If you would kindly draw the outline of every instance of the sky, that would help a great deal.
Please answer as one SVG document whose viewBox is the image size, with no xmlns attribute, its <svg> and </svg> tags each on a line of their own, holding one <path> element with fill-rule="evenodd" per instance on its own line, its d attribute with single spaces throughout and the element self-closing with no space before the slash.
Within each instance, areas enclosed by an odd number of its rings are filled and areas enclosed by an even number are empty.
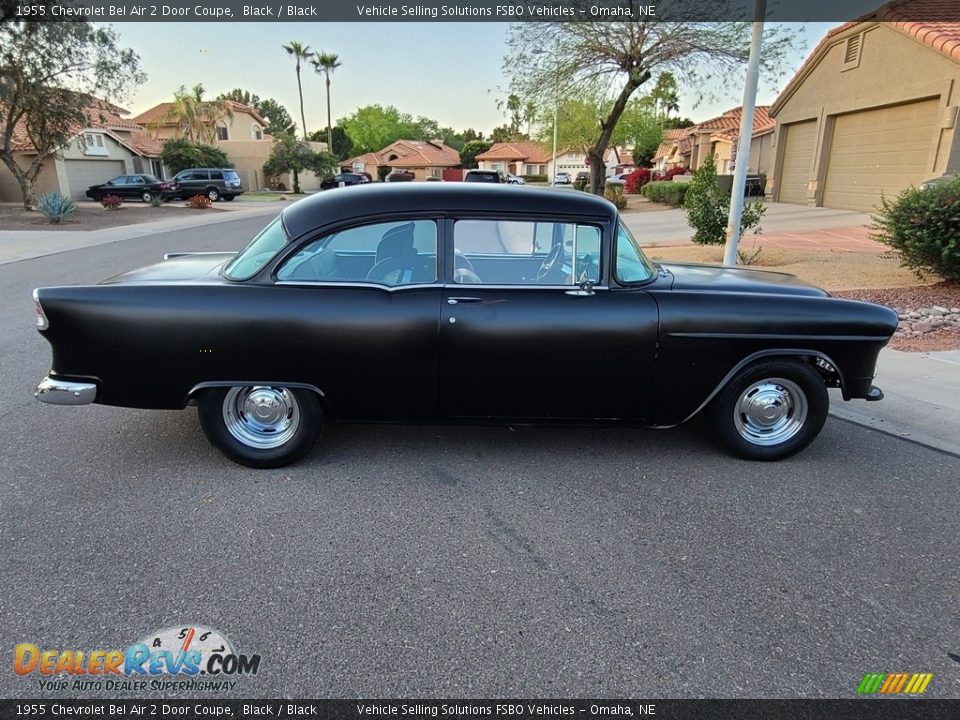
<svg viewBox="0 0 960 720">
<path fill-rule="evenodd" d="M 279 101 L 299 123 L 299 107 L 294 62 L 281 47 L 293 39 L 309 45 L 314 49 L 339 54 L 342 65 L 332 77 L 332 105 L 334 121 L 367 104 L 393 105 L 403 112 L 430 117 L 459 131 L 471 127 L 486 133 L 506 121 L 496 106 L 497 99 L 506 95 L 507 81 L 500 70 L 506 47 L 508 24 L 480 23 L 120 23 L 115 25 L 124 46 L 134 48 L 149 79 L 123 104 L 135 115 L 171 98 L 180 85 L 192 86 L 201 82 L 210 98 L 236 87 Z M 680 114 L 700 122 L 742 103 L 743 73 L 738 74 L 716 98 L 700 98 L 694 89 L 681 94 Z M 805 42 L 789 63 L 788 73 L 778 79 L 761 77 L 757 103 L 769 105 L 815 45 L 834 23 L 803 23 L 794 26 Z M 301 70 L 308 132 L 326 127 L 325 81 L 309 66 Z"/>
</svg>

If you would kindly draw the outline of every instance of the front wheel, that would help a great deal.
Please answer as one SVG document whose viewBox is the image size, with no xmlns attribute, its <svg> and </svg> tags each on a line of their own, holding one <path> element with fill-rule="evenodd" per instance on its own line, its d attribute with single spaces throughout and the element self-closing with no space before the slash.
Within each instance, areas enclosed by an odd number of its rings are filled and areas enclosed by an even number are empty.
<svg viewBox="0 0 960 720">
<path fill-rule="evenodd" d="M 316 443 L 322 430 L 324 419 L 323 409 L 316 394 L 309 390 L 276 386 L 237 386 L 207 390 L 200 396 L 198 408 L 200 423 L 209 440 L 232 461 L 254 468 L 277 468 L 293 463 L 309 452 Z"/>
<path fill-rule="evenodd" d="M 141 200 L 145 203 L 149 203 L 153 200 L 153 196 L 152 192 L 148 191 L 144 191 L 141 196 Z"/>
<path fill-rule="evenodd" d="M 215 202 L 219 200 L 221 196 L 219 192 L 216 188 L 208 188 L 206 192 L 206 196 L 211 202 Z"/>
<path fill-rule="evenodd" d="M 730 381 L 708 407 L 708 418 L 722 444 L 737 457 L 755 460 L 779 460 L 794 454 L 808 446 L 822 430 L 828 413 L 829 399 L 826 387 L 819 373 L 811 366 L 801 362 L 776 360 L 759 363 L 748 367 Z"/>
</svg>

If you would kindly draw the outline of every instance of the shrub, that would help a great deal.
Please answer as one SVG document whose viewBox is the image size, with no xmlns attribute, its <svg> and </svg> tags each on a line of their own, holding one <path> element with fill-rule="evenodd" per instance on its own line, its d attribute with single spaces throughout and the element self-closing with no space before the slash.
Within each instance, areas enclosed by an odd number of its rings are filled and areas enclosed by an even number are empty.
<svg viewBox="0 0 960 720">
<path fill-rule="evenodd" d="M 662 174 L 663 178 L 667 180 L 672 180 L 673 177 L 677 175 L 684 175 L 688 173 L 687 167 L 679 166 L 670 167 L 666 172 Z"/>
<path fill-rule="evenodd" d="M 695 231 L 692 239 L 696 244 L 715 245 L 725 244 L 726 232 L 729 215 L 730 195 L 719 188 L 714 160 L 712 156 L 708 156 L 701 167 L 695 172 L 693 178 L 688 184 L 688 189 L 683 201 L 688 223 Z M 760 202 L 744 205 L 740 226 L 741 236 L 748 230 L 753 229 L 755 234 L 760 232 L 759 224 L 766 208 Z"/>
<path fill-rule="evenodd" d="M 226 154 L 220 149 L 207 145 L 192 143 L 185 139 L 176 138 L 165 141 L 161 154 L 162 162 L 174 175 L 185 169 L 196 167 L 218 167 L 225 168 L 232 166 Z"/>
<path fill-rule="evenodd" d="M 42 195 L 38 198 L 38 209 L 52 224 L 60 224 L 63 220 L 76 212 L 76 207 L 73 201 L 57 192 L 49 192 Z"/>
<path fill-rule="evenodd" d="M 441 178 L 433 176 L 429 176 L 424 179 L 427 181 L 431 181 L 436 182 L 441 181 Z"/>
<path fill-rule="evenodd" d="M 209 209 L 212 205 L 211 200 L 205 195 L 193 195 L 186 203 L 186 207 L 194 209 Z"/>
<path fill-rule="evenodd" d="M 112 194 L 101 197 L 101 203 L 104 208 L 108 210 L 117 210 L 123 203 L 122 199 L 118 196 Z"/>
<path fill-rule="evenodd" d="M 690 184 L 686 183 L 667 181 L 655 181 L 644 185 L 641 190 L 641 194 L 653 202 L 671 205 L 677 208 L 683 204 L 686 192 Z"/>
<path fill-rule="evenodd" d="M 627 199 L 624 194 L 623 190 L 623 186 L 617 183 L 608 183 L 604 189 L 604 197 L 615 205 L 619 211 L 626 208 L 627 204 Z"/>
<path fill-rule="evenodd" d="M 524 175 L 520 176 L 527 182 L 540 183 L 545 183 L 549 181 L 547 175 L 535 174 L 533 175 Z"/>
<path fill-rule="evenodd" d="M 907 188 L 893 202 L 882 196 L 880 207 L 872 219 L 870 238 L 891 247 L 903 266 L 910 268 L 920 278 L 925 273 L 933 273 L 949 281 L 960 282 L 960 177 L 948 182 L 936 182 L 925 188 Z"/>
<path fill-rule="evenodd" d="M 652 179 L 650 170 L 645 168 L 640 168 L 629 174 L 625 179 L 625 190 L 627 193 L 634 194 L 640 193 L 642 187 L 650 182 Z"/>
<path fill-rule="evenodd" d="M 150 205 L 153 207 L 160 207 L 163 205 L 164 201 L 161 194 L 155 194 L 151 196 Z"/>
<path fill-rule="evenodd" d="M 590 182 L 588 178 L 576 178 L 573 184 L 574 189 L 585 192 Z"/>
</svg>

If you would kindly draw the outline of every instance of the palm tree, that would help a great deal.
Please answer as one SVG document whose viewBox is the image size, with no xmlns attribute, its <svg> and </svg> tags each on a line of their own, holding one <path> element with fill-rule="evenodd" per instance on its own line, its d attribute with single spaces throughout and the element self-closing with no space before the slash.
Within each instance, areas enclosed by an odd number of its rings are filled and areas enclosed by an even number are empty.
<svg viewBox="0 0 960 720">
<path fill-rule="evenodd" d="M 212 143 L 216 136 L 216 126 L 233 115 L 226 103 L 220 100 L 209 101 L 204 99 L 205 90 L 200 83 L 188 90 L 182 85 L 174 94 L 174 101 L 171 105 L 166 117 L 173 120 L 179 125 L 182 136 L 192 143 Z"/>
<path fill-rule="evenodd" d="M 305 120 L 302 88 L 300 70 L 301 72 L 301 62 L 307 60 L 310 56 L 312 51 L 310 47 L 297 41 L 292 41 L 287 45 L 282 46 L 295 60 L 300 105 L 303 137 L 306 139 L 307 132 Z"/>
<path fill-rule="evenodd" d="M 330 93 L 330 74 L 343 64 L 339 62 L 339 56 L 331 53 L 317 52 L 311 62 L 316 72 L 325 74 L 326 86 L 327 112 L 327 129 L 328 151 L 332 152 L 332 127 Z"/>
</svg>

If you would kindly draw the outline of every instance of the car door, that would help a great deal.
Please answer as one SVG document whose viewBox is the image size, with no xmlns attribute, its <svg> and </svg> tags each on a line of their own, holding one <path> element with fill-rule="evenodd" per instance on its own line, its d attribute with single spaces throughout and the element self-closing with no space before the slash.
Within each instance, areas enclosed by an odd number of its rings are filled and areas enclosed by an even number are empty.
<svg viewBox="0 0 960 720">
<path fill-rule="evenodd" d="M 103 196 L 113 195 L 125 199 L 126 197 L 126 176 L 117 176 L 109 181 L 106 185 L 102 186 L 102 190 Z"/>
<path fill-rule="evenodd" d="M 132 175 L 126 177 L 127 183 L 125 189 L 127 198 L 132 199 L 140 199 L 145 188 L 145 184 L 141 175 Z"/>
<path fill-rule="evenodd" d="M 289 331 L 283 333 L 286 363 L 303 363 L 297 377 L 307 377 L 324 393 L 339 418 L 351 420 L 432 420 L 439 416 L 438 330 L 442 285 L 439 279 L 438 249 L 441 226 L 436 219 L 402 219 L 350 225 L 308 240 L 279 261 L 274 276 L 278 300 L 283 306 Z"/>
<path fill-rule="evenodd" d="M 441 309 L 440 340 L 440 392 L 443 412 L 450 417 L 557 419 L 617 418 L 646 420 L 652 412 L 650 385 L 656 353 L 658 315 L 655 303 L 646 292 L 610 288 L 601 241 L 609 243 L 610 228 L 601 221 L 525 221 L 465 218 L 448 223 L 447 237 L 452 247 Z"/>
</svg>

